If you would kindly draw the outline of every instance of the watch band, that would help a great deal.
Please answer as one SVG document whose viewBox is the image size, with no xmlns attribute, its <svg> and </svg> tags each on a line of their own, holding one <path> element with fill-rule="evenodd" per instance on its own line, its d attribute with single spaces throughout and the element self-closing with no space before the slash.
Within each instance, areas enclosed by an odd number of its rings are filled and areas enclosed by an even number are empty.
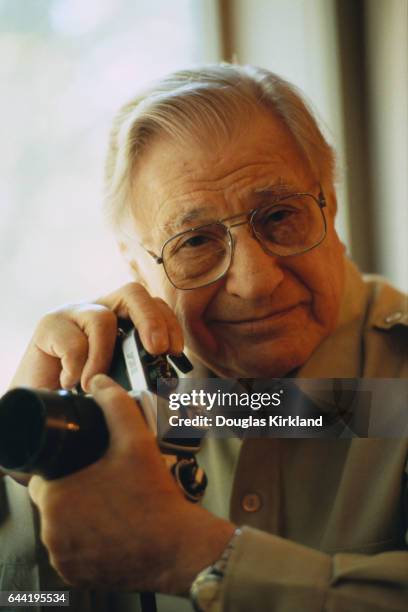
<svg viewBox="0 0 408 612">
<path fill-rule="evenodd" d="M 196 612 L 221 612 L 221 591 L 226 568 L 231 554 L 235 547 L 237 540 L 243 531 L 239 528 L 236 528 L 232 537 L 228 543 L 220 558 L 212 565 L 202 570 L 196 577 L 191 586 L 190 593 L 190 598 Z"/>
</svg>

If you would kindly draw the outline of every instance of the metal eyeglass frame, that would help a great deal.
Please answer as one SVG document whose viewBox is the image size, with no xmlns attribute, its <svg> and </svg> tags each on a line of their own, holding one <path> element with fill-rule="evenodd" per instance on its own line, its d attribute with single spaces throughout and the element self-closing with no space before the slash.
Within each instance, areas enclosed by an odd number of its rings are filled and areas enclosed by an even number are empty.
<svg viewBox="0 0 408 612">
<path fill-rule="evenodd" d="M 253 236 L 267 254 L 279 257 L 291 257 L 303 254 L 312 250 L 321 244 L 327 235 L 327 224 L 323 209 L 328 207 L 322 190 L 321 189 L 317 197 L 309 192 L 301 192 L 286 194 L 280 197 L 272 204 L 268 204 L 260 207 L 256 207 L 245 213 L 239 213 L 210 223 L 206 223 L 177 233 L 166 240 L 161 247 L 161 255 L 159 256 L 144 247 L 146 251 L 150 254 L 157 264 L 162 264 L 164 268 L 166 275 L 171 284 L 177 289 L 187 291 L 196 289 L 208 286 L 218 281 L 226 275 L 232 263 L 235 245 L 235 241 L 230 230 L 233 228 L 244 225 L 249 223 Z M 169 242 L 182 235 L 188 235 L 189 232 L 194 232 L 202 228 L 217 224 L 221 225 L 227 232 L 230 251 L 230 260 L 226 270 L 214 279 L 202 285 L 187 288 L 179 287 L 174 283 L 167 272 L 163 257 L 163 253 L 166 246 Z M 277 205 L 286 200 L 298 196 L 309 196 L 315 201 L 321 211 L 324 228 L 323 234 L 321 239 L 310 247 L 298 252 L 286 255 L 282 255 L 266 248 L 254 227 L 254 221 L 258 212 Z M 231 221 L 240 217 L 245 217 L 245 220 L 225 225 L 225 221 Z"/>
</svg>

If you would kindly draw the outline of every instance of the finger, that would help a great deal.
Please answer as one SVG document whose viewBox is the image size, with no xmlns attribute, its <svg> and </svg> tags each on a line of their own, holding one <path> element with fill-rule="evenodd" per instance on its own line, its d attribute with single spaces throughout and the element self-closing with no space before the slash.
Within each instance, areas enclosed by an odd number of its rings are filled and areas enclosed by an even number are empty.
<svg viewBox="0 0 408 612">
<path fill-rule="evenodd" d="M 102 373 L 106 373 L 109 369 L 117 336 L 117 319 L 114 313 L 103 306 L 93 305 L 91 310 L 88 304 L 83 311 L 77 310 L 71 315 L 73 320 L 84 332 L 88 340 L 88 349 L 87 358 L 82 370 L 81 381 L 81 386 L 85 391 L 89 391 L 89 381 L 95 374 Z"/>
<path fill-rule="evenodd" d="M 98 303 L 106 306 L 115 312 L 118 316 L 131 319 L 138 332 L 143 345 L 152 354 L 159 354 L 168 352 L 170 347 L 169 334 L 166 319 L 163 314 L 162 310 L 143 286 L 138 283 L 130 283 L 122 289 L 98 300 Z"/>
<path fill-rule="evenodd" d="M 107 376 L 99 373 L 90 380 L 90 390 L 95 400 L 103 410 L 110 434 L 110 449 L 118 448 L 124 451 L 128 446 L 133 447 L 136 439 L 150 439 L 154 442 L 154 437 L 148 428 L 145 422 L 140 409 L 134 399 L 125 392 L 122 387 Z"/>
<path fill-rule="evenodd" d="M 55 314 L 45 316 L 39 327 L 35 339 L 35 345 L 37 349 L 50 356 L 59 359 L 61 364 L 60 383 L 63 388 L 71 388 L 79 382 L 82 371 L 88 357 L 88 339 L 84 333 L 75 322 L 69 319 L 65 315 L 53 313 Z"/>
<path fill-rule="evenodd" d="M 171 308 L 160 298 L 154 298 L 162 313 L 166 321 L 169 338 L 169 348 L 168 352 L 176 355 L 182 353 L 184 348 L 184 338 L 181 326 L 177 318 Z"/>
<path fill-rule="evenodd" d="M 40 502 L 44 489 L 45 482 L 43 478 L 39 476 L 35 475 L 31 477 L 28 486 L 28 490 L 30 497 L 34 504 L 38 506 Z"/>
<path fill-rule="evenodd" d="M 15 481 L 24 486 L 27 486 L 30 481 L 31 477 L 32 478 L 31 474 L 20 472 L 11 471 L 3 472 L 0 469 L 0 478 L 5 476 L 9 476 L 15 480 Z"/>
<path fill-rule="evenodd" d="M 61 388 L 71 388 L 76 385 L 83 375 L 82 381 L 85 391 L 90 377 L 98 372 L 104 372 L 108 370 L 111 360 L 116 334 L 116 316 L 104 306 L 87 304 L 67 307 L 46 315 L 40 322 L 12 382 L 13 387 L 21 384 L 52 389 Z"/>
<path fill-rule="evenodd" d="M 26 350 L 15 374 L 10 384 L 10 388 L 21 386 L 30 386 L 39 388 L 54 389 L 60 388 L 60 384 L 59 380 L 61 371 L 61 363 L 59 358 L 48 354 L 36 346 L 34 339 L 33 339 Z"/>
</svg>

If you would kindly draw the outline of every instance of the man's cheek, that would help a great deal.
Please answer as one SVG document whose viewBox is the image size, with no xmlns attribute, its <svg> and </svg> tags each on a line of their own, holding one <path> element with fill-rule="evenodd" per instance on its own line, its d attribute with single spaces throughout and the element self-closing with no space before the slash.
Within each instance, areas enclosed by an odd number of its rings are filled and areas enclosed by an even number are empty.
<svg viewBox="0 0 408 612">
<path fill-rule="evenodd" d="M 193 318 L 191 319 L 186 319 L 186 344 L 193 349 L 196 354 L 200 355 L 204 358 L 206 358 L 216 354 L 219 349 L 219 345 L 216 336 L 209 325 L 202 319 Z"/>
</svg>

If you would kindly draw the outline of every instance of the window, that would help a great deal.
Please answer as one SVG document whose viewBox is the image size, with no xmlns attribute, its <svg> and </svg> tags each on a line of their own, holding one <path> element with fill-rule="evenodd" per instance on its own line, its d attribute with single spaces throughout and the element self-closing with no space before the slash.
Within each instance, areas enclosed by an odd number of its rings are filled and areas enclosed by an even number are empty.
<svg viewBox="0 0 408 612">
<path fill-rule="evenodd" d="M 94 298 L 113 289 L 129 279 L 110 232 L 103 225 L 101 213 L 103 165 L 110 122 L 118 108 L 147 82 L 172 70 L 194 63 L 217 58 L 208 56 L 200 31 L 203 26 L 208 27 L 208 15 L 199 15 L 200 2 L 193 0 L 86 0 L 59 0 L 20 2 L 4 0 L 0 2 L 0 45 L 2 88 L 1 104 L 2 162 L 0 169 L 0 253 L 2 296 L 0 310 L 0 328 L 2 352 L 0 375 L 0 392 L 6 388 L 37 321 L 47 311 L 65 302 Z"/>
</svg>

